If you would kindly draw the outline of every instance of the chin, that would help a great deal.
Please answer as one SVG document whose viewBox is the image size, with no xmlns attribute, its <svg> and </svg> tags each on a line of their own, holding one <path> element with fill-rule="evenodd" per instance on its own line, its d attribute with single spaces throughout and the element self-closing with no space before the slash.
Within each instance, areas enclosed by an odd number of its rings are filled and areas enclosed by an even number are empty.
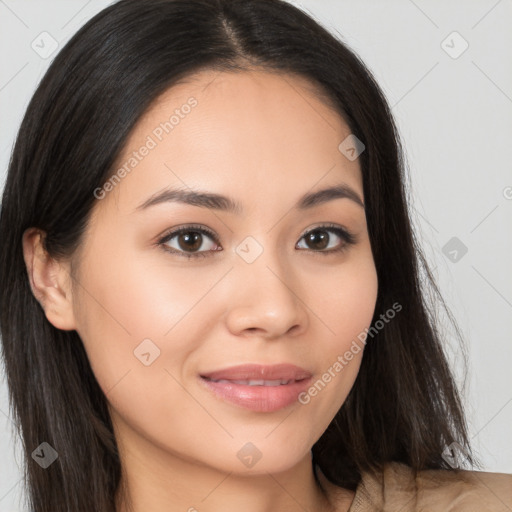
<svg viewBox="0 0 512 512">
<path fill-rule="evenodd" d="M 219 469 L 242 476 L 247 476 L 266 475 L 269 473 L 276 473 L 285 472 L 291 469 L 301 462 L 306 457 L 310 457 L 310 447 L 305 445 L 303 449 L 298 449 L 296 445 L 290 443 L 286 444 L 279 440 L 278 442 L 267 440 L 256 441 L 234 442 L 231 447 L 220 453 L 215 465 Z"/>
</svg>

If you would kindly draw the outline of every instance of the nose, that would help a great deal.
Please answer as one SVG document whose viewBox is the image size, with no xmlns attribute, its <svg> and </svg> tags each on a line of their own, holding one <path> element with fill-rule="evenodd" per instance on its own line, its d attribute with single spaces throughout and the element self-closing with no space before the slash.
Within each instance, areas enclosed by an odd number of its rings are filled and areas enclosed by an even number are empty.
<svg viewBox="0 0 512 512">
<path fill-rule="evenodd" d="M 247 263 L 241 259 L 237 261 L 231 276 L 231 287 L 228 310 L 226 318 L 227 326 L 231 333 L 240 336 L 251 336 L 268 339 L 275 339 L 285 336 L 296 336 L 307 330 L 309 318 L 305 290 L 305 285 L 291 267 L 279 263 L 278 258 L 273 256 L 269 251 L 265 251 L 254 263 Z"/>
</svg>

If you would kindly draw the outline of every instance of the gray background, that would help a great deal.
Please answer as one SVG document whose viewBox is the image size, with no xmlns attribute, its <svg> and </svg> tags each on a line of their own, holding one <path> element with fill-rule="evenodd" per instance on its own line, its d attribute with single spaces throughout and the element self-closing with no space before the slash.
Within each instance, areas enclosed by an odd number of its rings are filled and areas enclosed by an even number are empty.
<svg viewBox="0 0 512 512">
<path fill-rule="evenodd" d="M 474 446 L 487 471 L 512 472 L 512 445 L 510 438 L 512 419 L 511 333 L 512 327 L 512 143 L 512 1 L 500 0 L 459 1 L 405 0 L 375 1 L 307 0 L 293 3 L 306 10 L 329 29 L 339 34 L 366 62 L 385 91 L 401 131 L 409 164 L 414 222 L 443 293 L 465 336 L 469 352 L 469 370 L 465 386 L 460 354 L 448 329 L 449 352 L 464 394 Z M 56 1 L 0 0 L 0 177 L 3 188 L 10 150 L 23 113 L 34 90 L 55 53 L 49 55 L 53 38 L 60 48 L 86 21 L 110 2 L 100 0 L 64 0 Z M 21 511 L 21 449 L 12 434 L 3 368 L 0 383 L 0 512 Z"/>
</svg>

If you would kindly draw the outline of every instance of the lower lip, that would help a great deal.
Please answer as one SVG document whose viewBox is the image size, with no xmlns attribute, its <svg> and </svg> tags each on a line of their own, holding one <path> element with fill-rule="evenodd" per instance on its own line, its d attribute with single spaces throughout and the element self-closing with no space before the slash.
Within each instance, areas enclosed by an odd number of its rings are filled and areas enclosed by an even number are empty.
<svg viewBox="0 0 512 512">
<path fill-rule="evenodd" d="M 309 385 L 311 378 L 304 379 L 300 381 L 295 381 L 286 385 L 272 386 L 253 386 L 223 382 L 216 382 L 200 377 L 200 379 L 207 388 L 215 394 L 225 400 L 243 408 L 258 412 L 273 412 L 285 408 L 298 401 L 298 395 L 306 389 Z"/>
</svg>

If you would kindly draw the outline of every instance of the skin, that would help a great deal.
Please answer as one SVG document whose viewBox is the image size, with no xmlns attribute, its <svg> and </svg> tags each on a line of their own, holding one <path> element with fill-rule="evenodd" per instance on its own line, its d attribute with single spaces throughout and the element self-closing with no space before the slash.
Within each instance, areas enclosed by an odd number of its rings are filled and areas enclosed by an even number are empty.
<svg viewBox="0 0 512 512">
<path fill-rule="evenodd" d="M 224 401 L 202 387 L 197 374 L 246 363 L 272 364 L 286 362 L 311 370 L 315 382 L 371 323 L 378 286 L 363 207 L 348 198 L 337 198 L 301 212 L 293 208 L 301 195 L 344 182 L 364 200 L 359 160 L 349 161 L 337 147 L 351 132 L 341 117 L 320 98 L 304 78 L 255 70 L 236 73 L 204 71 L 163 93 L 136 125 L 117 163 L 121 165 L 171 113 L 193 96 L 199 103 L 115 188 L 96 204 L 82 244 L 70 260 L 55 261 L 42 250 L 40 232 L 29 228 L 23 237 L 24 253 L 33 293 L 40 302 L 49 321 L 57 328 L 79 332 L 95 375 L 108 400 L 123 466 L 126 494 L 118 492 L 118 511 L 126 511 L 128 495 L 134 511 L 235 511 L 257 512 L 309 510 L 348 510 L 354 494 L 324 481 L 321 487 L 314 480 L 310 451 L 343 403 L 358 373 L 362 350 L 306 406 L 297 402 L 276 412 L 253 412 Z M 244 207 L 243 215 L 169 201 L 138 212 L 135 207 L 162 189 L 182 186 L 230 196 Z M 206 258 L 190 259 L 167 252 L 157 241 L 171 229 L 194 223 L 212 229 L 218 240 L 204 236 L 200 251 L 212 251 Z M 305 231 L 328 223 L 344 227 L 358 239 L 339 253 L 320 254 L 319 243 L 306 244 Z M 248 235 L 257 240 L 264 251 L 253 263 L 247 263 L 235 250 Z M 151 339 L 161 354 L 147 367 L 133 354 L 143 339 Z M 250 441 L 262 453 L 259 461 L 249 469 L 239 460 L 236 453 Z M 329 249 L 345 244 L 336 234 L 329 231 Z M 176 237 L 166 246 L 186 252 Z"/>
</svg>

